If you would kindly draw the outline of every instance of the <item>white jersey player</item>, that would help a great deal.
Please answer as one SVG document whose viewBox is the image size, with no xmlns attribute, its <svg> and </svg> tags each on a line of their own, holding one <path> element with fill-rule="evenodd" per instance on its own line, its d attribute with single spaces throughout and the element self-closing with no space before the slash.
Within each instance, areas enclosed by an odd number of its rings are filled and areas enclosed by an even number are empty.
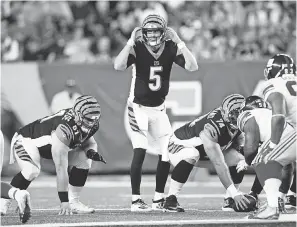
<svg viewBox="0 0 297 227">
<path fill-rule="evenodd" d="M 296 118 L 296 67 L 292 58 L 287 55 L 281 54 L 277 54 L 269 60 L 264 71 L 264 75 L 267 81 L 262 92 L 262 96 L 264 99 L 270 106 L 272 111 L 271 116 L 271 121 L 267 122 L 269 127 L 271 127 L 270 134 L 261 147 L 257 155 L 253 161 L 254 167 L 260 182 L 264 185 L 264 189 L 267 195 L 268 204 L 267 207 L 256 214 L 251 216 L 251 218 L 264 219 L 276 219 L 280 216 L 278 210 L 280 198 L 278 198 L 278 191 L 281 184 L 281 173 L 284 166 L 291 163 L 296 160 L 296 155 L 295 151 L 296 143 Z M 288 128 L 291 128 L 295 129 L 288 132 Z M 250 147 L 246 147 L 246 149 L 251 149 Z"/>
</svg>

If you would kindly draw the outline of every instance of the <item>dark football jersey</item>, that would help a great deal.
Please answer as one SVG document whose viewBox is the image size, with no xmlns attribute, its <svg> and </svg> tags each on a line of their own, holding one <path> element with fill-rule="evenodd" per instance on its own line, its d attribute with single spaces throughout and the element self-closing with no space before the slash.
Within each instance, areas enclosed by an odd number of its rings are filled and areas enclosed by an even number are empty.
<svg viewBox="0 0 297 227">
<path fill-rule="evenodd" d="M 209 135 L 211 136 L 213 141 L 217 142 L 223 149 L 229 148 L 232 144 L 231 140 L 232 141 L 238 137 L 240 133 L 238 130 L 232 130 L 223 119 L 221 112 L 219 108 L 217 108 L 202 116 L 194 120 L 175 130 L 174 134 L 177 138 L 181 140 L 185 140 L 190 139 L 195 137 L 199 137 L 200 132 L 203 130 L 207 130 Z"/>
<path fill-rule="evenodd" d="M 132 89 L 131 93 L 133 94 L 133 102 L 146 106 L 159 106 L 164 102 L 169 90 L 169 85 L 170 77 L 172 66 L 174 62 L 180 66 L 184 67 L 184 59 L 182 55 L 176 56 L 178 48 L 176 44 L 171 40 L 165 41 L 164 49 L 160 48 L 160 55 L 157 57 L 148 50 L 145 44 L 141 41 L 137 41 L 134 46 L 135 57 L 131 53 L 129 56 L 127 65 L 128 67 L 132 64 L 134 64 L 134 67 L 132 71 L 133 74 Z"/>
<path fill-rule="evenodd" d="M 49 159 L 52 159 L 51 148 L 51 134 L 55 131 L 59 139 L 67 146 L 71 149 L 81 146 L 83 142 L 87 140 L 97 132 L 99 125 L 95 126 L 87 136 L 81 130 L 74 120 L 74 114 L 72 109 L 64 109 L 54 114 L 35 121 L 19 129 L 18 133 L 24 137 L 33 139 L 39 150 L 41 157 Z"/>
</svg>

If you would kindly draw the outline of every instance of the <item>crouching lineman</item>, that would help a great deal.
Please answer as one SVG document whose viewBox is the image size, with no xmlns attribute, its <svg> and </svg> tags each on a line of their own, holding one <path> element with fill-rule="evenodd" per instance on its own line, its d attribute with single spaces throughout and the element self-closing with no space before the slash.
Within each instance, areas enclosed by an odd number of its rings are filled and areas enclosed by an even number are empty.
<svg viewBox="0 0 297 227">
<path fill-rule="evenodd" d="M 241 161 L 237 166 L 237 170 L 240 171 L 244 170 L 252 161 L 252 160 L 256 155 L 260 146 L 265 142 L 265 138 L 268 138 L 270 135 L 270 129 L 271 127 L 269 123 L 271 119 L 271 111 L 268 104 L 261 97 L 253 95 L 246 98 L 245 102 L 243 104 L 241 109 L 241 113 L 238 118 L 238 125 L 239 129 L 243 131 L 247 137 L 245 141 L 246 142 L 245 151 L 244 153 L 247 158 L 248 165 L 245 160 Z M 285 198 L 290 188 L 294 169 L 293 162 L 283 167 L 282 172 L 282 182 L 279 189 L 278 199 L 279 207 L 281 212 L 285 212 L 284 201 L 286 200 Z M 263 188 L 259 181 L 257 175 L 251 191 L 251 195 L 255 197 L 258 201 L 258 196 L 261 192 Z M 252 145 L 255 147 L 250 147 L 250 150 L 248 150 L 248 146 L 250 146 Z M 251 123 L 255 120 L 257 124 Z M 252 126 L 256 128 L 251 129 L 248 127 L 252 127 Z M 257 181 L 259 185 L 255 187 Z M 259 130 L 256 129 L 259 128 Z"/>
<path fill-rule="evenodd" d="M 97 151 L 97 145 L 93 136 L 99 128 L 99 122 L 101 114 L 100 106 L 96 99 L 91 96 L 85 95 L 76 99 L 74 106 L 71 108 L 62 110 L 57 113 L 35 121 L 23 127 L 14 135 L 11 145 L 11 162 L 17 161 L 21 170 L 12 180 L 11 185 L 17 188 L 23 189 L 27 189 L 30 184 L 40 173 L 40 158 L 52 159 L 55 165 L 57 177 L 57 189 L 61 204 L 59 215 L 68 215 L 74 213 L 91 213 L 95 210 L 86 206 L 79 201 L 79 195 L 86 181 L 92 160 L 106 162 Z M 69 184 L 69 195 L 68 192 L 68 182 Z"/>
<path fill-rule="evenodd" d="M 247 111 L 242 118 L 240 128 L 245 131 L 251 130 L 250 137 L 244 138 L 250 142 L 245 142 L 245 150 L 246 162 L 253 165 L 257 175 L 267 195 L 267 205 L 264 209 L 260 209 L 258 213 L 254 214 L 249 218 L 262 219 L 277 219 L 279 216 L 279 188 L 281 184 L 281 175 L 283 167 L 291 163 L 296 161 L 296 97 L 296 67 L 291 57 L 282 54 L 278 54 L 269 60 L 264 71 L 264 75 L 267 81 L 262 92 L 263 99 L 271 105 L 272 112 L 267 113 L 266 118 L 262 117 L 255 117 Z M 259 136 L 264 141 L 258 153 L 256 154 Z M 253 135 L 258 135 L 255 139 Z"/>
<path fill-rule="evenodd" d="M 236 187 L 240 184 L 243 178 L 243 173 L 237 174 L 236 167 L 237 163 L 245 158 L 238 151 L 232 148 L 233 144 L 242 139 L 236 126 L 236 122 L 240 107 L 245 99 L 242 95 L 236 94 L 232 94 L 225 98 L 221 106 L 198 118 L 193 121 L 186 124 L 175 131 L 169 142 L 169 160 L 176 165 L 172 173 L 168 196 L 165 200 L 163 207 L 165 211 L 175 211 L 177 212 L 184 211 L 177 201 L 176 197 L 187 180 L 190 173 L 199 158 L 199 155 L 206 154 L 213 164 L 222 183 L 227 190 L 228 195 L 225 200 L 224 208 L 228 208 L 232 209 L 234 202 L 237 208 L 243 209 L 247 209 L 249 202 Z M 164 188 L 167 178 L 164 177 Z M 181 160 L 177 164 L 177 160 Z M 198 149 L 199 153 L 197 152 L 196 148 Z"/>
<path fill-rule="evenodd" d="M 1 198 L 8 199 L 14 199 L 17 201 L 20 220 L 22 223 L 26 223 L 29 219 L 31 216 L 31 210 L 30 193 L 25 190 L 20 190 L 17 188 L 12 187 L 10 184 L 1 181 Z M 0 164 L 0 172 L 2 169 L 4 153 L 4 139 L 1 129 L 0 131 L 0 152 L 1 157 Z M 5 215 L 7 210 L 6 209 L 2 210 L 1 208 L 1 216 Z"/>
</svg>

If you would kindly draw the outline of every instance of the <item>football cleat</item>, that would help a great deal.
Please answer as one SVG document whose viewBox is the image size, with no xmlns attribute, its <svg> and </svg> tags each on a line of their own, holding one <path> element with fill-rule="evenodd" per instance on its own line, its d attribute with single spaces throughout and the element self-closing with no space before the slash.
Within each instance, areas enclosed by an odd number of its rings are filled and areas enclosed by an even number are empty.
<svg viewBox="0 0 297 227">
<path fill-rule="evenodd" d="M 234 201 L 231 197 L 227 197 L 229 198 L 225 198 L 224 201 L 222 208 L 222 211 L 234 211 L 233 207 Z"/>
<path fill-rule="evenodd" d="M 271 220 L 275 220 L 279 219 L 279 215 L 278 208 L 269 207 L 268 204 L 265 209 L 259 209 L 259 211 L 252 214 L 248 216 L 248 219 L 260 219 Z"/>
<path fill-rule="evenodd" d="M 12 200 L 10 199 L 1 198 L 0 209 L 1 216 L 7 215 L 6 214 L 11 204 Z"/>
<path fill-rule="evenodd" d="M 152 210 L 142 199 L 138 199 L 134 201 L 133 201 L 131 205 L 131 212 L 148 212 Z"/>
<path fill-rule="evenodd" d="M 18 206 L 17 210 L 19 214 L 20 220 L 23 223 L 25 223 L 30 219 L 31 215 L 31 206 L 30 195 L 28 191 L 24 190 L 18 190 L 15 195 L 15 200 L 17 201 L 18 205 Z"/>
<path fill-rule="evenodd" d="M 157 211 L 163 211 L 164 204 L 165 200 L 163 197 L 162 199 L 154 201 L 154 199 L 152 205 L 152 210 Z"/>
<path fill-rule="evenodd" d="M 285 208 L 290 209 L 292 208 L 296 208 L 296 196 L 292 195 L 288 195 L 287 197 L 286 195 L 286 199 Z"/>
<path fill-rule="evenodd" d="M 94 213 L 95 211 L 95 209 L 93 208 L 91 208 L 85 205 L 79 201 L 75 200 L 76 201 L 70 201 L 69 206 L 70 204 L 71 211 L 72 209 L 73 214 L 83 214 Z"/>
<path fill-rule="evenodd" d="M 171 195 L 169 196 L 165 199 L 163 211 L 166 212 L 185 212 L 184 208 L 181 207 L 177 200 L 176 196 L 175 195 Z"/>
</svg>

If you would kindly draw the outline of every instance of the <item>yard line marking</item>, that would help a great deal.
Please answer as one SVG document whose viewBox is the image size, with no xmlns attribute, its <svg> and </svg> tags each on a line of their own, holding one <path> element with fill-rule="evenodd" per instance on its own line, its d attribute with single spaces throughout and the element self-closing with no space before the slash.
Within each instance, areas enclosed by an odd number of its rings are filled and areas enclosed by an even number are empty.
<svg viewBox="0 0 297 227">
<path fill-rule="evenodd" d="M 125 187 L 130 188 L 131 186 L 131 182 L 129 181 L 87 181 L 85 187 L 88 188 L 114 188 Z M 187 182 L 184 187 L 185 188 L 192 188 L 211 187 L 215 188 L 218 187 L 223 187 L 223 185 L 219 182 Z M 56 188 L 56 183 L 53 183 L 53 181 L 38 180 L 37 178 L 37 180 L 32 182 L 30 186 L 30 188 Z M 155 187 L 155 182 L 142 182 L 140 187 Z M 251 182 L 244 182 L 239 185 L 242 187 L 251 187 Z"/>
<path fill-rule="evenodd" d="M 220 219 L 208 220 L 210 219 L 204 220 L 172 220 L 150 221 L 130 221 L 108 222 L 94 222 L 72 223 L 61 223 L 39 224 L 32 224 L 34 225 L 27 224 L 24 226 L 29 227 L 34 227 L 38 226 L 43 227 L 63 227 L 70 226 L 74 227 L 87 226 L 121 226 L 123 225 L 130 226 L 159 225 L 169 226 L 170 225 L 193 224 L 193 225 L 202 224 L 231 224 L 229 223 L 235 224 L 258 223 L 269 223 L 292 222 L 297 221 L 292 218 L 293 219 L 288 219 L 280 221 L 278 220 L 259 220 L 237 219 Z M 7 225 L 7 227 L 17 226 L 19 227 L 19 225 Z"/>
<path fill-rule="evenodd" d="M 179 197 L 177 198 L 224 198 L 225 194 L 181 194 L 177 196 Z M 124 198 L 131 197 L 131 195 L 125 194 L 119 194 L 119 196 Z M 141 194 L 142 197 L 152 197 L 152 195 L 150 194 Z M 266 195 L 264 194 L 260 194 L 259 197 L 266 198 Z"/>
<path fill-rule="evenodd" d="M 191 211 L 208 212 L 227 212 L 220 209 L 202 209 L 186 208 L 186 211 Z M 95 208 L 95 211 L 129 211 L 132 209 L 128 208 Z M 35 211 L 59 211 L 59 210 L 58 206 L 57 208 L 37 208 L 31 210 Z M 160 211 L 153 211 L 150 213 L 163 213 Z"/>
</svg>

